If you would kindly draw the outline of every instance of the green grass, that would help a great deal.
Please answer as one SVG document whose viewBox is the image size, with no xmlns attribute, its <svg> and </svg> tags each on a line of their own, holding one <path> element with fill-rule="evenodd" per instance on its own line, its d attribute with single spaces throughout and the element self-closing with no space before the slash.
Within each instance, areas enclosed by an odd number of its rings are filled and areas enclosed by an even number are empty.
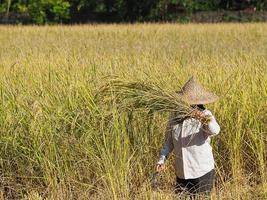
<svg viewBox="0 0 267 200">
<path fill-rule="evenodd" d="M 150 181 L 163 143 L 165 126 L 169 113 L 157 113 L 150 115 L 139 111 L 119 112 L 115 101 L 113 107 L 108 107 L 94 101 L 94 97 L 101 87 L 109 82 L 109 78 L 115 76 L 132 81 L 152 82 L 163 88 L 175 91 L 181 87 L 194 73 L 202 84 L 221 97 L 219 101 L 208 106 L 215 116 L 221 127 L 221 133 L 212 139 L 212 143 L 216 166 L 216 184 L 212 195 L 213 199 L 267 199 L 266 157 L 267 139 L 266 121 L 267 89 L 267 24 L 200 24 L 196 25 L 152 24 L 128 25 L 54 26 L 4 26 L 0 27 L 0 166 L 1 173 L 0 184 L 0 198 L 5 199 L 169 199 L 175 198 L 171 193 L 174 181 L 173 157 L 167 161 L 167 169 L 162 178 L 160 189 L 157 193 L 150 188 Z"/>
</svg>

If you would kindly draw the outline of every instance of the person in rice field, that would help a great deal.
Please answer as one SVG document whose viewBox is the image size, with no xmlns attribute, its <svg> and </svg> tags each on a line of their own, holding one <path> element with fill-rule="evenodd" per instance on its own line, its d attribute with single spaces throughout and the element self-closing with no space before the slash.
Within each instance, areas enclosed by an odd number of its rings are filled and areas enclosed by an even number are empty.
<svg viewBox="0 0 267 200">
<path fill-rule="evenodd" d="M 170 152 L 174 151 L 174 155 L 176 180 L 175 192 L 188 194 L 192 197 L 203 195 L 210 197 L 210 193 L 212 189 L 214 176 L 214 160 L 212 150 L 210 143 L 211 138 L 220 132 L 220 127 L 217 122 L 211 111 L 207 110 L 204 105 L 218 100 L 218 96 L 208 91 L 197 81 L 195 77 L 191 77 L 178 93 L 178 95 L 196 109 L 192 117 L 181 119 L 175 118 L 175 113 L 172 113 L 166 130 L 165 142 L 160 152 L 160 157 L 156 167 L 156 172 L 161 172 L 165 168 L 164 164 Z M 207 123 L 201 123 L 201 119 L 205 117 L 209 119 Z"/>
</svg>

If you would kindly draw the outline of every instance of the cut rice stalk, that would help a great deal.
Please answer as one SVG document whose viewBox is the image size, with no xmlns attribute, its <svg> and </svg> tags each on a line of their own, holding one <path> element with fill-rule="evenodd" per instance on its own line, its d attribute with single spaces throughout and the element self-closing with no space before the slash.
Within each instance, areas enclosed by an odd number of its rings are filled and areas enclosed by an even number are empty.
<svg viewBox="0 0 267 200">
<path fill-rule="evenodd" d="M 194 117 L 196 109 L 192 108 L 189 104 L 184 101 L 173 91 L 168 91 L 153 83 L 135 82 L 125 81 L 116 79 L 111 81 L 105 85 L 101 88 L 95 98 L 104 102 L 114 102 L 118 105 L 118 109 L 121 111 L 146 110 L 150 113 L 157 112 L 171 112 L 175 113 L 175 118 L 179 120 L 189 117 Z M 199 120 L 203 123 L 207 123 L 210 119 L 208 117 L 204 117 Z"/>
</svg>

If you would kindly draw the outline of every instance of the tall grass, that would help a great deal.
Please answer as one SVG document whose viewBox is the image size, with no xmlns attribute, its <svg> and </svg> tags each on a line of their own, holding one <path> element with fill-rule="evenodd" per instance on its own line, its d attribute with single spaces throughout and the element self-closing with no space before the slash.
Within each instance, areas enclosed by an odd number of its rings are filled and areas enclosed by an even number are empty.
<svg viewBox="0 0 267 200">
<path fill-rule="evenodd" d="M 1 172 L 0 195 L 3 199 L 157 199 L 169 199 L 176 198 L 173 194 L 174 171 L 172 165 L 172 156 L 167 163 L 167 170 L 163 175 L 159 192 L 152 191 L 150 182 L 164 138 L 164 132 L 169 113 L 157 113 L 150 115 L 144 112 L 132 111 L 121 113 L 117 109 L 120 105 L 109 107 L 95 101 L 94 97 L 101 86 L 109 81 L 108 77 L 116 76 L 132 81 L 152 82 L 163 88 L 174 91 L 180 88 L 191 75 L 195 74 L 202 84 L 221 97 L 219 101 L 208 106 L 215 116 L 221 127 L 221 133 L 212 139 L 212 144 L 216 162 L 216 185 L 212 195 L 214 199 L 266 199 L 266 153 L 267 135 L 266 131 L 267 79 L 267 24 L 230 24 L 210 25 L 138 24 L 133 25 L 50 26 L 6 26 L 0 27 L 0 123 L 0 168 Z M 109 113 L 109 118 L 104 114 Z"/>
</svg>

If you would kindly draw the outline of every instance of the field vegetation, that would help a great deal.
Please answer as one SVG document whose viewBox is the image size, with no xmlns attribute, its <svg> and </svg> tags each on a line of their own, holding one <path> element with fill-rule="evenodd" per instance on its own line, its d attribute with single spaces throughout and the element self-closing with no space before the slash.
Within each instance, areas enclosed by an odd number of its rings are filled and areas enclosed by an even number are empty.
<svg viewBox="0 0 267 200">
<path fill-rule="evenodd" d="M 0 26 L 0 189 L 0 199 L 120 199 L 178 199 L 172 193 L 175 180 L 172 155 L 167 162 L 167 169 L 162 175 L 157 192 L 151 189 L 151 180 L 164 138 L 164 132 L 169 113 L 165 112 L 148 113 L 140 110 L 119 111 L 120 104 L 114 101 L 112 106 L 103 103 L 102 99 L 95 100 L 95 96 L 114 76 L 124 80 L 155 84 L 169 91 L 177 91 L 193 75 L 197 76 L 200 82 L 220 97 L 219 101 L 206 107 L 213 112 L 221 128 L 220 134 L 211 140 L 216 164 L 216 174 L 215 187 L 212 195 L 212 199 L 267 199 L 267 129 L 267 24 L 189 24 L 185 25 L 167 24 L 135 24 L 129 25 L 42 26 Z"/>
</svg>

